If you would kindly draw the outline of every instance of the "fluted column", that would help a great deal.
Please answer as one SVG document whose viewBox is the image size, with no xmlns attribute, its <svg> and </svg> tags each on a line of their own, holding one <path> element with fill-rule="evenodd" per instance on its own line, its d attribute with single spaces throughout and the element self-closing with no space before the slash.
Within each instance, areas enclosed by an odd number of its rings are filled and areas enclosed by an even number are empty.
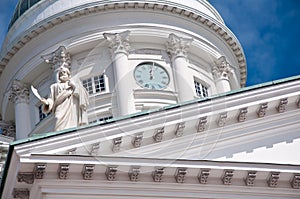
<svg viewBox="0 0 300 199">
<path fill-rule="evenodd" d="M 214 66 L 213 67 L 212 72 L 215 80 L 216 86 L 218 93 L 221 93 L 231 91 L 231 88 L 229 79 L 232 74 L 233 74 L 233 70 L 232 68 L 226 60 L 227 59 L 223 56 L 216 61 Z"/>
<path fill-rule="evenodd" d="M 192 39 L 187 39 L 179 37 L 174 34 L 170 34 L 168 40 L 167 45 L 167 49 L 171 56 L 172 63 L 173 69 L 174 67 L 175 83 L 178 94 L 178 102 L 182 102 L 194 99 L 194 85 L 193 76 L 189 73 L 187 57 L 187 52 L 190 45 L 192 41 Z"/>
<path fill-rule="evenodd" d="M 14 103 L 15 113 L 16 136 L 16 140 L 27 138 L 32 129 L 31 128 L 30 112 L 29 101 L 29 90 L 26 84 L 23 83 L 17 80 L 14 80 L 14 81 L 11 88 L 9 99 Z"/>
<path fill-rule="evenodd" d="M 109 43 L 112 53 L 114 64 L 115 91 L 117 102 L 117 112 L 113 116 L 122 116 L 130 114 L 136 112 L 134 98 L 133 93 L 133 89 L 130 85 L 132 76 L 130 72 L 128 64 L 129 44 L 129 37 L 130 31 L 125 31 L 125 32 L 113 34 L 109 33 L 104 33 L 104 37 Z"/>
</svg>

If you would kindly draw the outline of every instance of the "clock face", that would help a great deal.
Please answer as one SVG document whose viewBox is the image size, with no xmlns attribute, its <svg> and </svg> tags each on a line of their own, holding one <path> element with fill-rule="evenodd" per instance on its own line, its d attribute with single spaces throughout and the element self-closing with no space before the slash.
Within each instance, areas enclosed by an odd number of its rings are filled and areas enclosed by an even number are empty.
<svg viewBox="0 0 300 199">
<path fill-rule="evenodd" d="M 162 67 L 157 64 L 153 63 L 149 62 L 151 63 L 144 63 L 137 66 L 134 72 L 134 76 L 136 81 L 141 87 L 149 89 L 160 90 L 166 88 L 170 81 L 169 76 L 166 70 Z"/>
</svg>

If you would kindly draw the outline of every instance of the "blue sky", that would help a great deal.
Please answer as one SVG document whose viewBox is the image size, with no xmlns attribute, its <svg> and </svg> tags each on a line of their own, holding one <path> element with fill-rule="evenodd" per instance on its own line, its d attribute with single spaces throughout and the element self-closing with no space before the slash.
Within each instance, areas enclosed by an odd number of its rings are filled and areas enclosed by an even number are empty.
<svg viewBox="0 0 300 199">
<path fill-rule="evenodd" d="M 208 0 L 219 12 L 227 25 L 237 37 L 242 45 L 246 55 L 248 75 L 247 82 L 248 86 L 288 77 L 300 74 L 300 0 Z M 18 0 L 1 0 L 0 13 L 0 45 L 2 45 L 12 13 Z"/>
</svg>

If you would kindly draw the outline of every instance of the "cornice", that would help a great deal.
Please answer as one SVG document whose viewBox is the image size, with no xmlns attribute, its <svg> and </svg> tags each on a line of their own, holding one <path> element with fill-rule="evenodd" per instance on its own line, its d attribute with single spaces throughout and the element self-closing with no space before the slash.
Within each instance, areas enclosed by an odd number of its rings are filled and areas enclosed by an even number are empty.
<svg viewBox="0 0 300 199">
<path fill-rule="evenodd" d="M 203 188 L 211 190 L 216 189 L 225 193 L 223 189 L 229 189 L 231 194 L 240 192 L 244 192 L 243 195 L 252 194 L 275 196 L 279 194 L 285 198 L 298 196 L 300 185 L 300 174 L 299 165 L 290 165 L 251 163 L 227 162 L 208 161 L 198 160 L 178 160 L 156 159 L 141 158 L 119 157 L 88 157 L 72 155 L 31 155 L 31 161 L 26 163 L 26 173 L 21 167 L 17 172 L 17 181 L 13 186 L 19 189 L 27 188 L 31 196 L 36 195 L 34 186 L 44 186 L 55 181 L 60 183 L 51 187 L 59 189 L 61 194 L 65 188 L 72 189 L 81 185 L 81 191 L 97 189 L 98 184 L 113 184 L 114 189 L 120 186 L 128 186 L 133 183 L 141 189 L 146 186 L 148 190 L 157 186 L 165 187 L 165 192 L 173 187 L 185 186 L 186 191 L 194 191 L 194 186 L 198 186 L 198 191 Z M 25 163 L 19 161 L 19 165 Z M 43 192 L 43 188 L 39 193 Z"/>
<path fill-rule="evenodd" d="M 59 24 L 81 16 L 86 16 L 90 14 L 112 10 L 124 10 L 128 9 L 151 10 L 155 10 L 159 11 L 168 12 L 175 15 L 179 15 L 187 18 L 205 26 L 209 29 L 217 34 L 231 49 L 236 58 L 239 65 L 240 71 L 241 76 L 240 77 L 241 87 L 244 87 L 246 82 L 246 61 L 243 50 L 239 42 L 232 32 L 222 23 L 205 14 L 200 12 L 196 10 L 192 10 L 186 6 L 186 8 L 176 4 L 172 5 L 173 4 L 166 5 L 161 2 L 157 3 L 149 2 L 150 3 L 137 1 L 137 2 L 108 3 L 100 5 L 99 6 L 99 2 L 72 9 L 59 13 L 36 24 L 27 30 L 22 33 L 19 37 L 12 41 L 10 46 L 8 46 L 8 50 L 4 50 L 0 53 L 2 58 L 0 64 L 0 75 L 12 57 L 25 45 L 31 40 L 37 36 Z"/>
</svg>

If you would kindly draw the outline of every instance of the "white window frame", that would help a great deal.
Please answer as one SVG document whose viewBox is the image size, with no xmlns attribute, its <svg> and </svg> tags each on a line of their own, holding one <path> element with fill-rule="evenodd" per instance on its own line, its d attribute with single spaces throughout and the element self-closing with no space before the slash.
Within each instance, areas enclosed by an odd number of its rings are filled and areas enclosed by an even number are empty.
<svg viewBox="0 0 300 199">
<path fill-rule="evenodd" d="M 82 82 L 83 85 L 86 89 L 90 95 L 92 95 L 102 93 L 106 93 L 108 90 L 108 83 L 107 78 L 105 74 L 101 74 L 101 75 L 94 76 L 87 78 L 83 79 Z M 98 90 L 96 82 L 97 80 L 97 78 L 102 78 L 103 84 L 103 88 L 100 83 L 98 85 L 100 84 L 100 89 Z M 87 85 L 89 85 L 89 89 L 87 89 Z M 87 82 L 88 81 L 90 82 Z"/>
</svg>

